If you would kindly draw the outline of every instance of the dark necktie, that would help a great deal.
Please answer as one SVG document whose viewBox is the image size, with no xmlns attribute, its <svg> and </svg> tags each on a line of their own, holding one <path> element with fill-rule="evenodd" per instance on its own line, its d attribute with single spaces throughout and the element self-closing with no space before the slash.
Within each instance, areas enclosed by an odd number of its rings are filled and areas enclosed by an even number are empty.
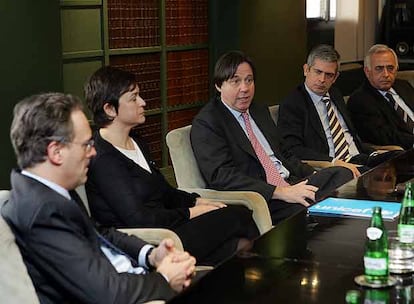
<svg viewBox="0 0 414 304">
<path fill-rule="evenodd" d="M 272 185 L 277 186 L 287 186 L 289 185 L 284 179 L 279 172 L 270 158 L 268 154 L 267 154 L 255 135 L 252 128 L 250 121 L 249 114 L 245 111 L 242 115 L 243 120 L 244 120 L 249 139 L 251 143 L 256 155 L 265 171 L 266 175 L 267 182 Z"/>
<path fill-rule="evenodd" d="M 407 127 L 412 134 L 414 130 L 414 123 L 413 121 L 404 109 L 399 106 L 399 105 L 395 100 L 390 92 L 387 92 L 385 95 L 394 109 L 397 113 L 400 118 L 404 121 L 407 126 Z"/>
<path fill-rule="evenodd" d="M 326 106 L 331 133 L 334 146 L 335 154 L 335 159 L 344 160 L 342 161 L 348 162 L 351 158 L 349 151 L 349 146 L 345 138 L 343 129 L 340 124 L 337 116 L 331 104 L 330 96 L 324 95 L 322 99 Z"/>
<path fill-rule="evenodd" d="M 113 244 L 103 236 L 97 231 L 95 229 L 99 242 L 100 240 L 101 245 L 102 245 L 109 249 L 114 253 L 120 255 L 122 255 L 126 257 L 130 260 L 133 267 L 138 267 L 137 260 L 134 259 L 129 255 L 119 248 Z"/>
</svg>

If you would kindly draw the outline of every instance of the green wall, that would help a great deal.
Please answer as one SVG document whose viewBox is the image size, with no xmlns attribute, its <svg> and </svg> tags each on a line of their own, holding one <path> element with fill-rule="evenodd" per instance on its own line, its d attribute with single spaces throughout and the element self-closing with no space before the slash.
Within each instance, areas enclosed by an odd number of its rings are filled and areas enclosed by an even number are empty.
<svg viewBox="0 0 414 304">
<path fill-rule="evenodd" d="M 305 0 L 293 1 L 261 0 L 212 0 L 210 6 L 210 36 L 213 42 L 211 57 L 212 65 L 223 52 L 233 49 L 240 49 L 250 56 L 254 60 L 257 69 L 255 101 L 267 104 L 277 104 L 299 83 L 303 81 L 302 65 L 305 61 L 307 49 L 305 10 Z"/>
<path fill-rule="evenodd" d="M 9 138 L 9 130 L 12 118 L 12 111 L 15 104 L 24 97 L 36 93 L 50 91 L 62 91 L 62 67 L 60 33 L 59 1 L 34 0 L 0 0 L 0 35 L 2 42 L 0 49 L 0 56 L 2 60 L 0 68 L 0 93 L 1 103 L 0 136 L 1 147 L 0 152 L 0 189 L 6 189 L 10 187 L 9 178 L 10 170 L 17 165 Z"/>
</svg>

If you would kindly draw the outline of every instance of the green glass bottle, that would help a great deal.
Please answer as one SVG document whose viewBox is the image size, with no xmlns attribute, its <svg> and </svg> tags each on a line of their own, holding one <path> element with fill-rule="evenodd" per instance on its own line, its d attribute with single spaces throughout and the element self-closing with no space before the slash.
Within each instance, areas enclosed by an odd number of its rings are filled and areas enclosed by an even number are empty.
<svg viewBox="0 0 414 304">
<path fill-rule="evenodd" d="M 360 304 L 360 301 L 361 295 L 360 291 L 356 290 L 350 290 L 348 291 L 347 291 L 345 299 L 347 304 Z"/>
<path fill-rule="evenodd" d="M 401 242 L 406 243 L 414 243 L 414 200 L 412 183 L 408 182 L 406 185 L 404 197 L 401 206 L 399 219 L 398 230 L 399 237 Z"/>
<path fill-rule="evenodd" d="M 387 233 L 384 226 L 381 211 L 381 207 L 374 207 L 370 225 L 367 229 L 366 234 L 367 234 L 367 238 L 365 246 L 364 262 L 365 274 L 365 278 L 368 283 L 375 284 L 382 284 L 388 282 L 388 244 Z"/>
<path fill-rule="evenodd" d="M 386 304 L 390 303 L 390 294 L 389 296 L 390 290 L 388 289 L 368 289 L 365 291 L 364 304 Z"/>
</svg>

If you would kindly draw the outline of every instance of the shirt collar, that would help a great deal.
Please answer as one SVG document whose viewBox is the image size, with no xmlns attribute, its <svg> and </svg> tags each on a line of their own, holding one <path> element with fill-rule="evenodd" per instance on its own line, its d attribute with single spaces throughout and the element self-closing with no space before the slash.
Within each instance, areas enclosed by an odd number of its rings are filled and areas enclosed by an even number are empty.
<svg viewBox="0 0 414 304">
<path fill-rule="evenodd" d="M 396 91 L 391 87 L 388 91 L 386 91 L 378 90 L 378 91 L 381 95 L 385 97 L 386 94 L 389 93 L 392 95 L 397 95 Z"/>
<path fill-rule="evenodd" d="M 48 187 L 57 192 L 61 195 L 70 200 L 71 200 L 70 194 L 69 193 L 66 189 L 55 183 L 48 180 L 37 175 L 25 170 L 23 170 L 22 169 L 21 174 L 34 179 Z"/>
<path fill-rule="evenodd" d="M 315 93 L 307 87 L 306 83 L 304 83 L 304 86 L 306 90 L 310 96 L 312 100 L 315 104 L 321 101 L 322 101 L 322 97 L 326 95 L 327 96 L 329 97 L 329 92 L 325 93 L 327 94 L 322 95 L 322 96 Z"/>
<path fill-rule="evenodd" d="M 231 113 L 236 119 L 239 119 L 240 116 L 241 118 L 242 112 L 240 112 L 234 109 L 227 105 L 224 101 L 220 99 L 223 104 Z M 248 113 L 249 113 L 249 110 L 245 111 Z"/>
</svg>

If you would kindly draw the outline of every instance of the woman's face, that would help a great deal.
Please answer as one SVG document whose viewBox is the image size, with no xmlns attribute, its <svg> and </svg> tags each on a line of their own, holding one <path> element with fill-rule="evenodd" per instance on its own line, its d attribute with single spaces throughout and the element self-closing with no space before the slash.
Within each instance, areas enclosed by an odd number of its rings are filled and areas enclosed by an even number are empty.
<svg viewBox="0 0 414 304">
<path fill-rule="evenodd" d="M 133 89 L 125 93 L 121 96 L 119 100 L 118 113 L 115 119 L 125 124 L 132 125 L 139 125 L 145 123 L 145 110 L 144 108 L 146 105 L 145 101 L 140 97 L 139 92 L 139 87 L 137 84 Z"/>
</svg>

